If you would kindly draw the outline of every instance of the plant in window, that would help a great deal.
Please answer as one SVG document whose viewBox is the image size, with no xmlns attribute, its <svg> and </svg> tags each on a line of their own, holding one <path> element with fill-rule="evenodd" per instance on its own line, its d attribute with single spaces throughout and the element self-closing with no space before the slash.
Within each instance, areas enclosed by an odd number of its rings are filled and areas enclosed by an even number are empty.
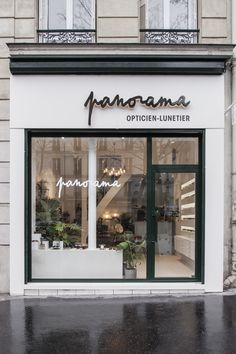
<svg viewBox="0 0 236 354">
<path fill-rule="evenodd" d="M 67 223 L 59 221 L 63 216 L 65 221 L 65 215 L 62 214 L 60 202 L 56 199 L 44 199 L 46 200 L 41 199 L 37 208 L 36 216 L 37 224 L 36 231 L 41 233 L 43 237 L 52 242 L 57 240 L 62 241 L 66 247 L 73 247 L 80 237 L 78 234 L 80 231 L 80 225 L 73 223 Z"/>
<path fill-rule="evenodd" d="M 76 241 L 77 243 L 79 235 L 78 234 L 80 231 L 80 226 L 74 223 L 70 224 L 71 223 L 67 223 L 59 222 L 53 226 L 54 234 L 54 240 L 64 241 L 63 242 L 63 244 L 67 247 L 73 247 Z"/>
<path fill-rule="evenodd" d="M 40 199 L 36 207 L 36 231 L 42 234 L 42 236 L 47 237 L 45 238 L 51 239 L 53 235 L 53 226 L 59 219 L 60 221 L 61 215 L 60 202 L 56 199 Z"/>
<path fill-rule="evenodd" d="M 37 211 L 37 215 L 36 216 L 38 220 L 42 223 L 46 223 L 45 224 L 54 222 L 60 218 L 60 202 L 56 199 L 51 199 L 45 200 L 41 199 L 40 202 L 40 207 Z"/>
<path fill-rule="evenodd" d="M 123 257 L 125 264 L 125 278 L 136 278 L 136 269 L 137 265 L 143 258 L 146 252 L 146 241 L 142 241 L 141 243 L 134 242 L 131 238 L 134 235 L 130 233 L 124 233 L 123 237 L 123 241 L 121 242 L 117 245 L 117 249 L 122 250 L 123 250 Z"/>
</svg>

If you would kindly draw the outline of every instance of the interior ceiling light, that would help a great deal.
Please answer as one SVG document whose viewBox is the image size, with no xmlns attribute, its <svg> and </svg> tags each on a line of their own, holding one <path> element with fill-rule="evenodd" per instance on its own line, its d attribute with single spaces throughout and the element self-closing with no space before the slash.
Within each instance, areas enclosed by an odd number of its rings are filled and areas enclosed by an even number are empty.
<svg viewBox="0 0 236 354">
<path fill-rule="evenodd" d="M 106 166 L 103 170 L 103 173 L 111 177 L 120 177 L 120 176 L 125 174 L 126 172 L 126 170 L 124 166 L 122 166 L 121 157 L 112 156 L 114 157 L 108 157 Z M 115 142 L 113 142 L 114 155 L 115 155 Z"/>
<path fill-rule="evenodd" d="M 125 167 L 115 168 L 116 167 L 106 168 L 108 167 L 104 168 L 103 173 L 109 176 L 113 176 L 118 177 L 126 173 L 126 171 Z"/>
</svg>

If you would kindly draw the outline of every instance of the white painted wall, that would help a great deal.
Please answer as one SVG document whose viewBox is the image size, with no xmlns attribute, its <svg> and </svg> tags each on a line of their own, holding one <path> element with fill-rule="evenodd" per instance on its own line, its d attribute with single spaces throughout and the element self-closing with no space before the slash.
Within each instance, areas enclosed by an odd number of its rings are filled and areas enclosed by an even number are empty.
<svg viewBox="0 0 236 354">
<path fill-rule="evenodd" d="M 209 292 L 223 291 L 223 255 L 224 233 L 224 129 L 208 129 L 206 132 L 206 158 L 205 163 L 206 167 L 205 182 L 205 277 L 206 291 Z"/>
<path fill-rule="evenodd" d="M 10 202 L 11 206 L 10 211 L 10 245 L 11 243 L 10 252 L 10 294 L 23 294 L 24 276 L 24 244 L 25 246 L 24 236 L 24 167 L 25 162 L 24 155 L 24 129 L 11 129 L 11 159 L 10 180 L 12 183 L 10 193 Z"/>
<path fill-rule="evenodd" d="M 58 76 L 25 76 L 20 75 L 12 77 L 11 94 L 12 99 L 11 108 L 11 128 L 81 128 L 88 128 L 88 108 L 83 106 L 91 91 L 94 91 L 94 95 L 98 100 L 106 96 L 113 98 L 118 94 L 125 99 L 141 94 L 145 98 L 152 95 L 157 100 L 162 96 L 176 101 L 181 95 L 186 96 L 186 101 L 192 101 L 187 108 L 165 108 L 149 109 L 139 104 L 133 109 L 116 107 L 103 109 L 95 107 L 93 111 L 91 128 L 150 128 L 155 129 L 172 128 L 176 129 L 189 128 L 224 128 L 224 76 L 175 76 L 171 75 L 165 76 L 127 76 L 103 76 L 99 75 L 95 76 L 64 75 Z M 147 121 L 143 122 L 127 121 L 127 115 L 190 115 L 190 122 L 159 122 Z"/>
</svg>

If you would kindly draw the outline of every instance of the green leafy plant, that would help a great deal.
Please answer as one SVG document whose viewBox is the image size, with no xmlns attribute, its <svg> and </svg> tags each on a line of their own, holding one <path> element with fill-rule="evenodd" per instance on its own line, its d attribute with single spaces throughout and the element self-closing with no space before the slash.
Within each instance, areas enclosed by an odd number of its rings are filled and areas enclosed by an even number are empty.
<svg viewBox="0 0 236 354">
<path fill-rule="evenodd" d="M 40 205 L 38 209 L 37 214 L 36 216 L 39 221 L 43 223 L 50 223 L 56 221 L 60 215 L 60 202 L 56 199 L 51 199 L 45 200 L 41 199 L 40 201 Z"/>
<path fill-rule="evenodd" d="M 130 235 L 128 234 L 124 234 L 123 237 L 124 240 L 117 245 L 117 249 L 122 250 L 123 250 L 123 258 L 127 269 L 135 269 L 138 263 L 142 258 L 144 254 L 145 256 L 146 250 L 146 242 L 144 241 L 140 242 L 142 243 L 137 243 L 131 240 L 130 239 Z"/>
<path fill-rule="evenodd" d="M 60 202 L 56 199 L 40 199 L 36 207 L 36 231 L 40 233 L 49 240 L 53 239 L 54 230 L 53 227 L 56 223 L 60 220 L 61 216 Z"/>
<path fill-rule="evenodd" d="M 52 226 L 52 228 L 54 232 L 54 237 L 55 241 L 56 239 L 64 242 L 65 246 L 69 247 L 74 245 L 74 242 L 78 241 L 78 234 L 80 231 L 80 226 L 74 223 L 70 224 L 61 222 L 59 222 Z"/>
</svg>

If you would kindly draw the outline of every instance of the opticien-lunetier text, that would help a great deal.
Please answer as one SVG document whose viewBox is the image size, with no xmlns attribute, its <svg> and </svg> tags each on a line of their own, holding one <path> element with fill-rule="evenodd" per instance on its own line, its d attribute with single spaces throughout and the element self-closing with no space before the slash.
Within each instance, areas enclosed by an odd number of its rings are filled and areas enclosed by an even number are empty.
<svg viewBox="0 0 236 354">
<path fill-rule="evenodd" d="M 92 122 L 92 115 L 94 107 L 109 108 L 114 106 L 124 108 L 135 108 L 136 104 L 138 103 L 148 108 L 157 108 L 168 107 L 172 108 L 176 107 L 185 108 L 190 104 L 190 100 L 186 102 L 185 96 L 181 95 L 178 99 L 174 101 L 170 98 L 166 98 L 162 96 L 157 100 L 152 96 L 148 96 L 147 98 L 144 98 L 140 95 L 134 96 L 130 98 L 126 99 L 122 98 L 119 94 L 115 95 L 112 99 L 106 95 L 102 99 L 98 99 L 94 97 L 94 93 L 92 90 L 84 104 L 84 106 L 89 108 L 88 119 L 88 125 L 90 126 Z"/>
</svg>

